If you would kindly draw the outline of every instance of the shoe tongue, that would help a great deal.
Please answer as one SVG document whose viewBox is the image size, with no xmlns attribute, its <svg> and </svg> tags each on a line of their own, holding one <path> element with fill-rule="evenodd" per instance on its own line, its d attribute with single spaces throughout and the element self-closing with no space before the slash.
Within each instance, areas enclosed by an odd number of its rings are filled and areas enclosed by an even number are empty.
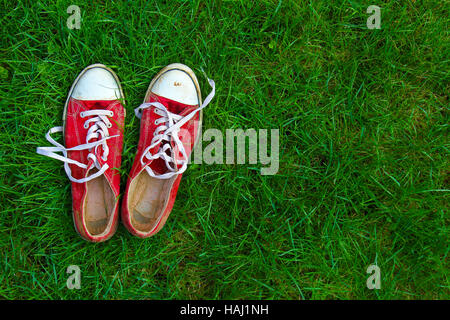
<svg viewBox="0 0 450 320">
<path fill-rule="evenodd" d="M 96 168 L 95 167 L 94 163 L 92 159 L 89 159 L 87 164 L 87 168 L 85 172 L 85 177 L 87 177 L 92 174 L 92 170 Z"/>
<path fill-rule="evenodd" d="M 99 146 L 96 153 L 93 152 L 95 152 L 95 148 L 93 148 L 90 152 L 94 155 L 98 162 L 100 166 L 102 166 L 108 161 L 104 161 L 102 158 L 103 148 L 102 146 Z M 94 168 L 95 168 L 95 166 L 94 161 L 90 158 L 89 158 L 87 163 L 88 171 Z M 91 140 L 94 141 L 94 140 L 95 139 Z"/>
</svg>

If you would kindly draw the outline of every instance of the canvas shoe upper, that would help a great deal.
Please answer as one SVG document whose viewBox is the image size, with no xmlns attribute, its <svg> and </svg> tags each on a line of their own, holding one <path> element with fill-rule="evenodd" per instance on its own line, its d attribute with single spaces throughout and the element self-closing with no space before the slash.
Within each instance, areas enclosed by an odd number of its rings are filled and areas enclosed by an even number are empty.
<svg viewBox="0 0 450 320">
<path fill-rule="evenodd" d="M 200 88 L 196 76 L 190 68 L 182 64 L 176 63 L 163 68 L 151 82 L 142 105 L 135 109 L 136 116 L 141 119 L 140 126 L 140 136 L 136 156 L 130 172 L 122 205 L 122 221 L 129 231 L 139 237 L 144 238 L 156 234 L 164 225 L 172 209 L 182 175 L 187 167 L 189 157 L 193 149 L 201 130 L 202 110 L 211 100 L 215 93 L 215 86 L 214 81 L 208 79 L 212 90 L 202 105 Z"/>
<path fill-rule="evenodd" d="M 105 241 L 111 237 L 117 228 L 119 204 L 118 200 L 120 191 L 120 176 L 118 170 L 121 164 L 125 110 L 122 104 L 123 98 L 122 90 L 118 79 L 114 72 L 101 64 L 95 64 L 88 67 L 82 71 L 73 84 L 66 102 L 63 118 L 64 126 L 50 129 L 46 137 L 53 147 L 37 147 L 37 153 L 63 161 L 65 170 L 71 182 L 73 215 L 75 228 L 84 239 L 95 242 Z M 65 147 L 53 139 L 51 135 L 62 131 L 64 135 Z"/>
</svg>

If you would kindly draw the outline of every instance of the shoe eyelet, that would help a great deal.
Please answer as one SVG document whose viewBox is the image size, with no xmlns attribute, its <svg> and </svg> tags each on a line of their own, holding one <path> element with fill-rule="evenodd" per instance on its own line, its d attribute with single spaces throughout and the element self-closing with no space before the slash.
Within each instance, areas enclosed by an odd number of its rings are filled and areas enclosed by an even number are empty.
<svg viewBox="0 0 450 320">
<path fill-rule="evenodd" d="M 113 117 L 114 116 L 114 112 L 112 111 L 110 111 L 110 117 Z"/>
<path fill-rule="evenodd" d="M 80 112 L 80 117 L 83 118 L 85 117 L 85 113 L 84 112 Z"/>
<path fill-rule="evenodd" d="M 88 124 L 85 124 L 83 125 L 84 129 L 88 129 L 89 125 L 88 127 Z"/>
<path fill-rule="evenodd" d="M 160 124 L 159 123 L 158 120 L 155 120 L 154 123 L 156 125 Z"/>
<path fill-rule="evenodd" d="M 110 124 L 107 125 L 107 128 L 111 128 L 112 126 L 111 122 Z"/>
</svg>

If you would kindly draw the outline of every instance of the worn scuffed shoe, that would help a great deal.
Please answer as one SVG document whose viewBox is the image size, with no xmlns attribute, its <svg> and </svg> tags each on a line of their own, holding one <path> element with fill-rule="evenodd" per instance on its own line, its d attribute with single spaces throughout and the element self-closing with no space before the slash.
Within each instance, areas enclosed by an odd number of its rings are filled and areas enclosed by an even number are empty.
<svg viewBox="0 0 450 320">
<path fill-rule="evenodd" d="M 215 93 L 215 85 L 213 80 L 207 79 L 213 90 L 202 104 L 200 88 L 196 76 L 190 68 L 182 64 L 175 63 L 163 68 L 150 83 L 143 104 L 135 109 L 136 116 L 141 119 L 140 126 L 140 135 L 137 152 L 128 180 L 121 211 L 123 223 L 132 234 L 142 238 L 150 237 L 158 232 L 164 225 L 172 209 L 182 175 L 187 167 L 189 157 L 200 134 L 202 119 L 202 110 L 211 100 Z"/>
<path fill-rule="evenodd" d="M 37 153 L 63 161 L 65 170 L 71 182 L 73 215 L 75 228 L 82 238 L 94 242 L 105 241 L 113 235 L 117 228 L 118 221 L 120 176 L 117 170 L 120 166 L 123 140 L 123 134 L 125 111 L 123 105 L 123 93 L 118 78 L 113 71 L 101 64 L 94 64 L 84 69 L 77 78 L 71 88 L 66 102 L 63 117 L 63 127 L 54 127 L 47 133 L 46 138 L 54 147 L 37 147 Z M 65 147 L 54 140 L 50 135 L 58 132 L 64 132 Z"/>
</svg>

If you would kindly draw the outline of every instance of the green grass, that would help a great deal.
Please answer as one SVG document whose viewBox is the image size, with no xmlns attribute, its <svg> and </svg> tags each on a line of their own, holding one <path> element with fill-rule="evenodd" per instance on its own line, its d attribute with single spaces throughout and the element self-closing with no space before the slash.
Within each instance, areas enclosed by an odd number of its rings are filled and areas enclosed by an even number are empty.
<svg viewBox="0 0 450 320">
<path fill-rule="evenodd" d="M 173 1 L 165 4 L 141 1 L 17 1 L 1 1 L 0 73 L 0 297 L 8 299 L 142 299 L 449 299 L 449 105 L 449 10 L 444 1 L 254 1 Z M 183 178 L 172 214 L 162 232 L 146 241 L 131 236 L 121 224 L 113 239 L 96 245 L 86 242 L 77 235 L 72 224 L 70 186 L 61 162 L 35 154 L 36 147 L 49 145 L 44 136 L 48 129 L 60 124 L 67 92 L 78 73 L 90 63 L 103 63 L 114 69 L 123 83 L 127 111 L 122 171 L 122 188 L 133 161 L 138 139 L 138 120 L 132 110 L 140 104 L 150 80 L 163 66 L 175 62 L 186 63 L 198 73 L 205 97 L 210 89 L 199 70 L 203 67 L 217 85 L 216 97 L 204 112 L 204 129 L 217 128 L 224 132 L 229 128 L 280 129 L 280 166 L 277 176 L 260 176 L 261 165 L 190 165 Z M 79 291 L 66 289 L 66 268 L 73 264 L 81 266 L 82 287 Z M 80 31 L 66 28 L 68 5 L 79 4 L 83 18 Z M 381 30 L 366 29 L 367 7 L 372 4 L 381 6 Z M 375 262 L 381 269 L 381 290 L 368 290 L 366 268 Z"/>
</svg>

